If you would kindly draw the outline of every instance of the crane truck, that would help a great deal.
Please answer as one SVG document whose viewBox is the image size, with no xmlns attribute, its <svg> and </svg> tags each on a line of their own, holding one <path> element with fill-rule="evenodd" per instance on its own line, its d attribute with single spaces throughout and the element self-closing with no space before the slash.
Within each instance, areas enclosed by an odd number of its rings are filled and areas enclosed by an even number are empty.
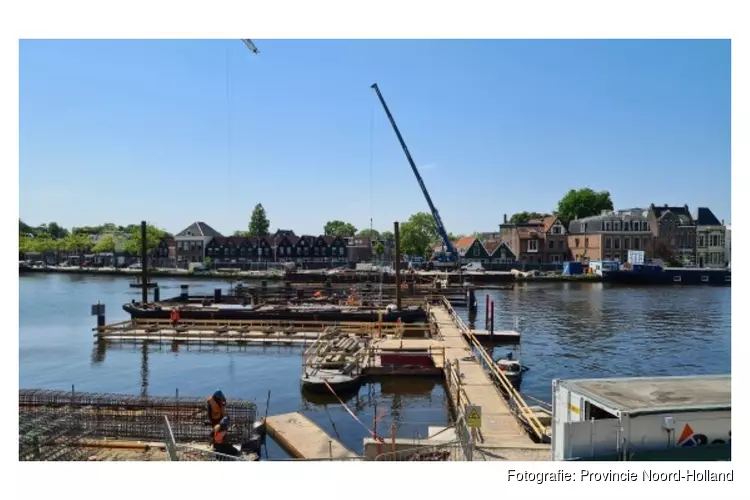
<svg viewBox="0 0 750 500">
<path fill-rule="evenodd" d="M 442 252 L 437 252 L 434 256 L 434 263 L 437 267 L 444 268 L 454 268 L 458 266 L 459 262 L 459 256 L 455 250 L 441 219 L 439 213 L 432 200 L 421 176 L 403 138 L 387 105 L 376 82 L 370 86 L 374 89 L 381 104 L 399 141 L 402 148 L 427 202 L 436 226 L 438 234 L 442 241 Z"/>
</svg>

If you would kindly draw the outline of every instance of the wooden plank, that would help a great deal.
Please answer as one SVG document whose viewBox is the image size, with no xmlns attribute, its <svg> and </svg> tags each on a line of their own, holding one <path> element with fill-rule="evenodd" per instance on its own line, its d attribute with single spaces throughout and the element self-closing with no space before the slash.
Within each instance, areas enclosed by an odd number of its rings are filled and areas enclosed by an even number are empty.
<svg viewBox="0 0 750 500">
<path fill-rule="evenodd" d="M 332 438 L 316 424 L 299 412 L 295 412 L 280 415 L 267 417 L 265 422 L 268 434 L 284 449 L 295 458 L 318 459 L 333 459 L 333 460 L 357 457 L 357 455 L 346 448 L 339 441 Z"/>
</svg>

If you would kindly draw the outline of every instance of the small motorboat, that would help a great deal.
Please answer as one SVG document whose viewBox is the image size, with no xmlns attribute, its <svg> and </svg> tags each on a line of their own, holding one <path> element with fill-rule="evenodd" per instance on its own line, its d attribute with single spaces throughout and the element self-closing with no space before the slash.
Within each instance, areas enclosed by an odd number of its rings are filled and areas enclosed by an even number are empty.
<svg viewBox="0 0 750 500">
<path fill-rule="evenodd" d="M 131 280 L 130 287 L 133 288 L 142 288 L 142 280 L 140 277 L 136 277 L 132 282 Z M 149 281 L 146 284 L 147 288 L 154 288 L 158 286 L 157 282 Z"/>
<path fill-rule="evenodd" d="M 496 360 L 495 363 L 500 371 L 501 371 L 512 385 L 518 386 L 522 380 L 523 372 L 527 371 L 528 367 L 523 366 L 519 360 L 513 358 L 513 353 L 509 352 L 506 357 Z"/>
</svg>

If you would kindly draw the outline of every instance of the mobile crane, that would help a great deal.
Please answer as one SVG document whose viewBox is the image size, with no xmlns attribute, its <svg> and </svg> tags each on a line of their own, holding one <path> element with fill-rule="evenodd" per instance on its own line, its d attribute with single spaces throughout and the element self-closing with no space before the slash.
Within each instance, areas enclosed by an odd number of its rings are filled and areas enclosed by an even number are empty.
<svg viewBox="0 0 750 500">
<path fill-rule="evenodd" d="M 414 174 L 428 204 L 436 225 L 438 233 L 442 241 L 443 247 L 443 251 L 436 255 L 439 267 L 454 267 L 458 265 L 458 257 L 452 243 L 449 238 L 437 209 L 433 203 L 426 187 L 393 117 L 379 89 L 377 83 L 373 83 L 370 88 L 374 89 L 398 139 Z"/>
</svg>

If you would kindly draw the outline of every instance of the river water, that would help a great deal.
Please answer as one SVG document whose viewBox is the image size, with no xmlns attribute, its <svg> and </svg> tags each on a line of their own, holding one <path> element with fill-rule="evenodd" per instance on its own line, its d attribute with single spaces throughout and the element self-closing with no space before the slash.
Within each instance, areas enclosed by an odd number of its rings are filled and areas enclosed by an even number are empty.
<svg viewBox="0 0 750 500">
<path fill-rule="evenodd" d="M 220 387 L 228 396 L 255 400 L 264 414 L 270 390 L 269 414 L 301 411 L 351 450 L 361 453 L 362 443 L 378 414 L 377 433 L 387 435 L 394 423 L 400 437 L 426 436 L 428 426 L 445 425 L 449 420 L 449 405 L 440 382 L 392 379 L 363 386 L 358 395 L 345 401 L 360 421 L 353 419 L 337 401 L 308 401 L 300 394 L 301 347 L 249 347 L 244 350 L 209 347 L 172 350 L 168 347 L 115 346 L 102 350 L 95 348 L 93 333 L 95 318 L 90 315 L 91 305 L 100 302 L 106 305 L 108 323 L 128 319 L 121 305 L 140 297 L 140 290 L 131 288 L 126 277 L 50 274 L 21 275 L 19 289 L 19 387 L 69 390 L 74 384 L 77 391 L 130 393 L 168 396 L 178 392 L 186 396 L 207 396 Z M 731 341 L 731 288 L 725 287 L 630 287 L 588 283 L 528 283 L 511 290 L 486 291 L 495 303 L 496 329 L 513 326 L 515 316 L 523 338 L 520 347 L 495 346 L 492 353 L 497 358 L 512 349 L 530 369 L 524 375 L 521 393 L 550 402 L 552 378 L 568 378 L 729 373 Z M 178 296 L 180 284 L 189 282 L 191 294 L 209 294 L 217 287 L 228 289 L 228 282 L 158 278 L 162 297 Z M 475 327 L 484 328 L 485 291 L 478 291 L 479 309 Z M 268 456 L 279 459 L 286 455 L 269 440 Z M 467 322 L 466 310 L 458 310 Z"/>
</svg>

